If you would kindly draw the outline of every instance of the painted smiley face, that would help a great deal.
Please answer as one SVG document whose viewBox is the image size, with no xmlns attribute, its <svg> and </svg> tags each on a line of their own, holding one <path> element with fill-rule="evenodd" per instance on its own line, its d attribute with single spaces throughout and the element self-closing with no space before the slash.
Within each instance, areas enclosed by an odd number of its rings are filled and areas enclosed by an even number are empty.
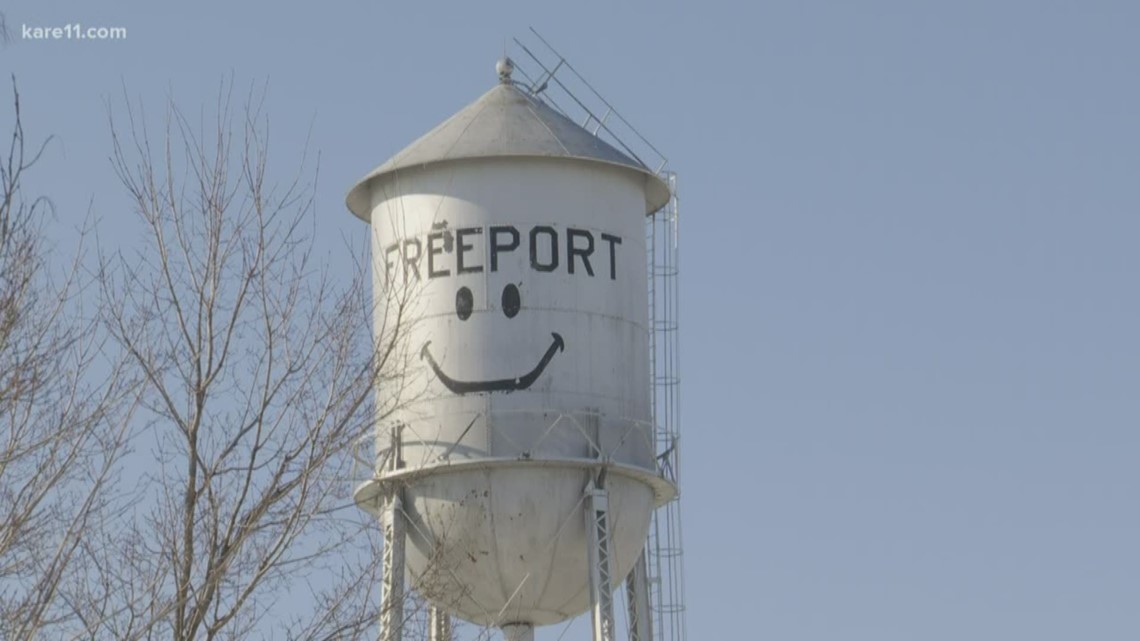
<svg viewBox="0 0 1140 641">
<path fill-rule="evenodd" d="M 481 381 L 461 381 L 448 376 L 442 369 L 432 355 L 429 348 L 431 341 L 426 341 L 421 349 L 420 355 L 421 359 L 426 359 L 440 382 L 452 392 L 458 394 L 501 391 L 508 392 L 528 389 L 539 377 L 557 353 L 565 350 L 565 342 L 560 334 L 552 332 L 553 341 L 534 368 L 521 377 Z M 506 285 L 502 293 L 501 308 L 506 318 L 511 319 L 517 316 L 521 308 L 521 295 L 517 286 L 512 283 Z M 470 289 L 464 286 L 457 290 L 455 307 L 457 317 L 462 321 L 468 320 L 473 312 L 474 298 Z"/>
</svg>

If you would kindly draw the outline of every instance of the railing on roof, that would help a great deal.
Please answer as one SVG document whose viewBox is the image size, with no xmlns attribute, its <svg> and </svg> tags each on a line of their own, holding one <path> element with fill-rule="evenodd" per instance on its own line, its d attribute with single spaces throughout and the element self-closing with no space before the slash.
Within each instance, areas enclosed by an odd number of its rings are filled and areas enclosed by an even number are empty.
<svg viewBox="0 0 1140 641">
<path fill-rule="evenodd" d="M 529 29 L 536 42 L 529 45 L 518 38 L 512 39 L 522 54 L 511 58 L 514 68 L 526 81 L 515 81 L 520 86 L 587 130 L 621 150 L 652 172 L 663 175 L 669 160 L 651 143 L 560 54 L 534 28 Z"/>
</svg>

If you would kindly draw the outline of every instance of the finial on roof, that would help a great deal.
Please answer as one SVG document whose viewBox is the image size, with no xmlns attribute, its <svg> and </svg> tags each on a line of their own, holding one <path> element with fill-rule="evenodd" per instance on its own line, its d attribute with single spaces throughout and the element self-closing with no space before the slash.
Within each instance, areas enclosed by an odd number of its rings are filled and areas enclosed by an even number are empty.
<svg viewBox="0 0 1140 641">
<path fill-rule="evenodd" d="M 511 83 L 511 75 L 514 69 L 514 65 L 509 57 L 502 57 L 496 64 L 496 71 L 499 77 L 500 82 L 506 84 Z"/>
</svg>

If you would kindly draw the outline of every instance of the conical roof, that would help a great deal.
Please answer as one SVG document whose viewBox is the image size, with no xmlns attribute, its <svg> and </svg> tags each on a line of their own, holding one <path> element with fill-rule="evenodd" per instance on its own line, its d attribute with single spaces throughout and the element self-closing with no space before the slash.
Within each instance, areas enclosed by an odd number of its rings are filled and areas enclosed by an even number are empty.
<svg viewBox="0 0 1140 641">
<path fill-rule="evenodd" d="M 509 83 L 501 83 L 401 151 L 360 180 L 347 195 L 347 206 L 356 216 L 368 221 L 370 217 L 369 185 L 377 178 L 403 169 L 456 160 L 501 157 L 568 158 L 629 168 L 646 176 L 646 212 L 651 213 L 665 204 L 670 196 L 668 186 L 649 169 L 583 128 L 546 104 Z"/>
</svg>

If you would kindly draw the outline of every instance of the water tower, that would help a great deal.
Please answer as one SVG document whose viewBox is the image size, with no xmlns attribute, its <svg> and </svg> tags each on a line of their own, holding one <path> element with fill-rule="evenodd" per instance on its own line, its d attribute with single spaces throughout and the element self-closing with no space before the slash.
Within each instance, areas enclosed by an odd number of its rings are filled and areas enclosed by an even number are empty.
<svg viewBox="0 0 1140 641">
<path fill-rule="evenodd" d="M 378 384 L 377 406 L 398 408 L 377 425 L 375 477 L 356 488 L 357 504 L 379 517 L 385 538 L 381 639 L 396 641 L 401 637 L 405 577 L 432 605 L 432 633 L 437 639 L 448 636 L 447 615 L 502 629 L 507 639 L 532 640 L 535 626 L 557 623 L 591 610 L 595 641 L 614 639 L 614 588 L 628 578 L 631 636 L 651 638 L 646 542 L 654 510 L 674 498 L 676 487 L 659 466 L 653 415 L 646 218 L 670 201 L 670 186 L 653 171 L 574 122 L 512 79 L 513 64 L 505 58 L 497 66 L 500 81 L 489 91 L 365 176 L 348 193 L 348 209 L 371 226 L 376 336 L 398 321 L 408 384 Z"/>
</svg>

